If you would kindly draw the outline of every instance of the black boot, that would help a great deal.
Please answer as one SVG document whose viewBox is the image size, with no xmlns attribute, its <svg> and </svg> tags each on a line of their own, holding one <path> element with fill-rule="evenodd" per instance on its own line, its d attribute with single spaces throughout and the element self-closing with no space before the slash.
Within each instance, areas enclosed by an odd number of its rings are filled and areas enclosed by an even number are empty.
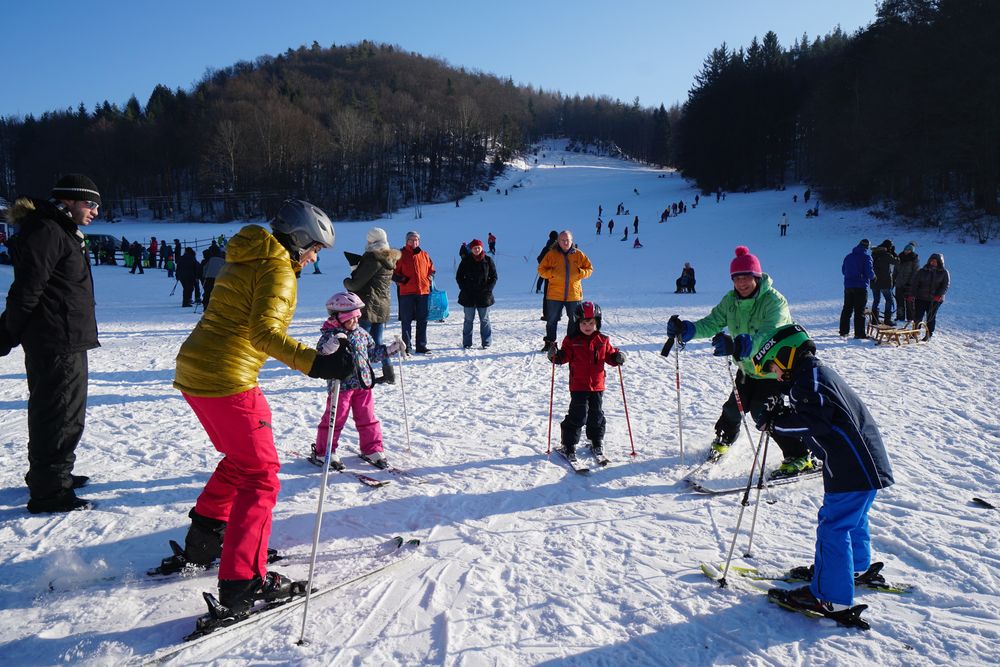
<svg viewBox="0 0 1000 667">
<path fill-rule="evenodd" d="M 188 513 L 192 521 L 185 539 L 184 553 L 189 563 L 208 567 L 215 559 L 221 558 L 223 539 L 227 522 L 202 516 L 193 509 Z"/>
<path fill-rule="evenodd" d="M 260 600 L 268 602 L 291 597 L 304 591 L 304 586 L 299 582 L 295 582 L 276 572 L 272 571 L 267 573 L 263 579 L 259 576 L 246 580 L 219 580 L 219 602 L 234 616 L 243 615 L 250 611 L 256 601 Z"/>
<path fill-rule="evenodd" d="M 387 364 L 383 364 L 383 374 L 381 379 L 383 383 L 390 384 L 395 384 L 395 378 L 394 369 L 391 363 Z"/>
</svg>

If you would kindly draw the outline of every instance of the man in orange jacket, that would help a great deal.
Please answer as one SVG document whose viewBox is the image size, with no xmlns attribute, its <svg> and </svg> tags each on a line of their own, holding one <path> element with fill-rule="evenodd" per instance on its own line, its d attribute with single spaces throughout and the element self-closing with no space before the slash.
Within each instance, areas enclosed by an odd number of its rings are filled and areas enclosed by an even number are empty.
<svg viewBox="0 0 1000 667">
<path fill-rule="evenodd" d="M 428 300 L 431 286 L 431 278 L 435 272 L 433 262 L 427 253 L 420 248 L 420 234 L 415 231 L 408 231 L 405 245 L 401 250 L 401 256 L 396 262 L 392 279 L 399 285 L 399 313 L 402 329 L 402 336 L 408 355 L 413 348 L 411 341 L 412 322 L 416 319 L 416 354 L 428 354 L 427 337 Z"/>
<path fill-rule="evenodd" d="M 576 307 L 582 302 L 583 296 L 581 281 L 593 274 L 593 267 L 588 257 L 574 245 L 572 232 L 565 230 L 559 234 L 558 243 L 549 248 L 538 267 L 538 274 L 548 281 L 545 304 L 546 330 L 542 352 L 547 351 L 556 340 L 557 324 L 564 308 L 569 319 L 567 335 L 575 334 L 575 317 Z"/>
</svg>

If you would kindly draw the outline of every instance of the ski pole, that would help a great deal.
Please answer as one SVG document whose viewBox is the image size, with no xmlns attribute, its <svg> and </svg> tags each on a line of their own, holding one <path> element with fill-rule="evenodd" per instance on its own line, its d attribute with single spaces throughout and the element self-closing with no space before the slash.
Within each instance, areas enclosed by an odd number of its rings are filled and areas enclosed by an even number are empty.
<svg viewBox="0 0 1000 667">
<path fill-rule="evenodd" d="M 548 420 L 548 438 L 546 454 L 547 456 L 551 454 L 551 432 L 553 413 L 554 390 L 555 368 L 555 363 L 551 363 L 552 369 L 550 391 L 550 404 Z"/>
<path fill-rule="evenodd" d="M 173 296 L 175 292 L 176 288 L 179 283 L 179 280 L 175 280 L 175 283 L 170 292 L 168 296 Z"/>
<path fill-rule="evenodd" d="M 404 425 L 407 447 L 407 454 L 412 455 L 411 449 L 410 436 L 408 426 L 408 415 L 406 406 L 403 370 L 403 356 L 405 356 L 404 348 L 400 349 L 398 365 L 399 365 L 400 385 L 404 417 Z M 401 339 L 396 336 L 397 346 L 403 345 Z"/>
<path fill-rule="evenodd" d="M 751 467 L 743 497 L 741 501 L 741 506 L 731 545 L 729 550 L 722 577 L 719 581 L 719 587 L 728 587 L 727 576 L 732 558 L 734 552 L 746 506 L 749 504 L 749 494 L 752 487 L 754 473 L 756 466 L 757 459 L 761 451 L 762 445 L 768 435 L 766 431 L 761 433 L 755 453 L 754 460 Z"/>
<path fill-rule="evenodd" d="M 770 438 L 768 434 L 765 438 L 763 454 L 762 455 L 755 500 L 755 505 L 753 513 L 747 549 L 743 556 L 747 558 L 752 558 L 752 547 L 755 530 L 755 526 L 759 507 L 761 492 L 764 486 L 767 453 Z M 770 433 L 766 430 L 765 433 Z"/>
<path fill-rule="evenodd" d="M 306 597 L 304 605 L 302 627 L 298 645 L 304 645 L 309 605 L 312 589 L 312 583 L 316 562 L 325 496 L 327 486 L 332 453 L 333 438 L 339 397 L 340 381 L 333 378 L 331 387 L 328 392 L 327 401 L 329 412 L 325 458 L 316 519 L 314 527 L 311 558 L 306 588 Z"/>
<path fill-rule="evenodd" d="M 620 386 L 623 399 L 623 404 L 630 441 L 631 449 L 631 456 L 634 457 L 637 455 L 635 450 L 633 437 L 630 422 L 625 391 L 621 366 L 618 366 L 619 377 L 620 381 Z"/>
<path fill-rule="evenodd" d="M 738 409 L 740 413 L 743 426 L 748 438 L 748 443 L 752 443 L 752 436 L 746 417 L 746 412 L 743 406 L 735 376 L 732 371 L 732 362 L 731 358 L 727 358 L 727 369 L 729 373 L 733 387 L 733 393 Z M 751 474 L 753 473 L 753 469 L 751 469 Z M 756 454 L 755 456 L 755 463 L 756 461 Z"/>
<path fill-rule="evenodd" d="M 684 466 L 684 455 L 683 434 L 681 394 L 680 351 L 684 349 L 685 345 L 678 336 L 669 338 L 664 345 L 661 351 L 661 356 L 668 357 L 675 341 L 679 342 L 678 352 L 675 356 L 675 378 L 677 401 L 678 435 L 680 450 L 680 455 L 681 465 Z"/>
</svg>

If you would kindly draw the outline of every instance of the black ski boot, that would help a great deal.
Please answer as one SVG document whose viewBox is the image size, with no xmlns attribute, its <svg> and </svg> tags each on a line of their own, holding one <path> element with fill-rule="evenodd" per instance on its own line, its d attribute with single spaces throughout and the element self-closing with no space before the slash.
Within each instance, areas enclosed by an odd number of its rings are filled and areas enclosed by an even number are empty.
<svg viewBox="0 0 1000 667">
<path fill-rule="evenodd" d="M 873 562 L 866 571 L 859 573 L 855 573 L 854 578 L 855 586 L 862 586 L 874 588 L 884 588 L 888 586 L 887 582 L 881 572 L 884 567 L 884 562 Z"/>
<path fill-rule="evenodd" d="M 269 571 L 264 578 L 257 576 L 249 580 L 219 580 L 219 602 L 225 609 L 228 616 L 239 618 L 248 615 L 256 601 L 273 602 L 303 594 L 305 590 L 305 582 L 295 582 L 277 572 Z"/>
</svg>

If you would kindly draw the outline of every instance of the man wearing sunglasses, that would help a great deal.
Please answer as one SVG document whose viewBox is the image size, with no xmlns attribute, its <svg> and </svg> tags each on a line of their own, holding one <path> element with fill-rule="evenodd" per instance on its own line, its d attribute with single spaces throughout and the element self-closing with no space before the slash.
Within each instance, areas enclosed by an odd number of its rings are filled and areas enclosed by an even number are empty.
<svg viewBox="0 0 1000 667">
<path fill-rule="evenodd" d="M 30 493 L 27 509 L 32 513 L 61 512 L 91 508 L 90 502 L 75 495 L 75 490 L 85 485 L 90 478 L 72 474 L 76 449 L 84 430 L 88 377 L 87 351 L 99 347 L 92 276 L 81 226 L 87 226 L 98 214 L 102 199 L 93 181 L 81 174 L 68 174 L 57 181 L 47 201 L 25 197 L 17 199 L 7 218 L 18 228 L 10 242 L 14 279 L 7 296 L 6 309 L 0 317 L 0 356 L 7 356 L 15 346 L 23 346 L 28 390 L 28 448 L 29 470 L 25 477 Z"/>
</svg>

